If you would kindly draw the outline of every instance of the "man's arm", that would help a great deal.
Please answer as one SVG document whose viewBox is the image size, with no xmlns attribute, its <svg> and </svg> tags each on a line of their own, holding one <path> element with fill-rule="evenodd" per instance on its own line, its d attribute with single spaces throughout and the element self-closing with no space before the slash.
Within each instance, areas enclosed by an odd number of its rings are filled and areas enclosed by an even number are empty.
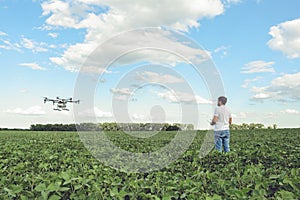
<svg viewBox="0 0 300 200">
<path fill-rule="evenodd" d="M 210 124 L 213 125 L 215 125 L 218 120 L 218 116 L 214 116 Z"/>
</svg>

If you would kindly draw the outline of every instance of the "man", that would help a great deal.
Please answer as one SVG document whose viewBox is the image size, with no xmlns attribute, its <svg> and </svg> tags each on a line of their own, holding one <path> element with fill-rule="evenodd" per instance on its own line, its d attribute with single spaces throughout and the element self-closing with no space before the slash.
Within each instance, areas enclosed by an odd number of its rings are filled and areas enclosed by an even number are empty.
<svg viewBox="0 0 300 200">
<path fill-rule="evenodd" d="M 209 124 L 214 125 L 214 135 L 215 147 L 218 151 L 222 152 L 223 147 L 224 145 L 224 151 L 229 153 L 230 149 L 229 143 L 230 139 L 230 135 L 229 126 L 232 122 L 231 111 L 230 113 L 229 109 L 225 106 L 227 102 L 227 98 L 223 96 L 222 96 L 218 98 L 218 107 L 215 109 L 214 116 L 211 123 Z"/>
</svg>

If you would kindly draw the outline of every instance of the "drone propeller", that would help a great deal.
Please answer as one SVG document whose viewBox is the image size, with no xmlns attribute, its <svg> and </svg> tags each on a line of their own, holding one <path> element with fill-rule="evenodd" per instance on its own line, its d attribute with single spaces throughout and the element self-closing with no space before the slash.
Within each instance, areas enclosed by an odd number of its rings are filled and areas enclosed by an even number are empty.
<svg viewBox="0 0 300 200">
<path fill-rule="evenodd" d="M 58 97 L 56 97 L 56 99 L 61 99 Z"/>
<path fill-rule="evenodd" d="M 79 98 L 78 100 L 73 100 L 75 101 L 71 100 L 70 101 L 71 103 L 75 103 L 79 104 L 80 102 Z"/>
</svg>

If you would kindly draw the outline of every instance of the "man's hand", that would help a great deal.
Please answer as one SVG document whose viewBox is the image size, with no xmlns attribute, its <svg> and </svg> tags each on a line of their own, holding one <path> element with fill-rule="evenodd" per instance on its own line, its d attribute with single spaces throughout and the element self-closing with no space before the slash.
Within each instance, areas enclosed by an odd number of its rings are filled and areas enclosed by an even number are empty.
<svg viewBox="0 0 300 200">
<path fill-rule="evenodd" d="M 230 117 L 229 119 L 229 123 L 231 126 L 232 122 L 232 117 Z"/>
<path fill-rule="evenodd" d="M 212 121 L 211 120 L 210 125 L 212 125 L 212 126 L 216 124 L 216 122 Z"/>
</svg>

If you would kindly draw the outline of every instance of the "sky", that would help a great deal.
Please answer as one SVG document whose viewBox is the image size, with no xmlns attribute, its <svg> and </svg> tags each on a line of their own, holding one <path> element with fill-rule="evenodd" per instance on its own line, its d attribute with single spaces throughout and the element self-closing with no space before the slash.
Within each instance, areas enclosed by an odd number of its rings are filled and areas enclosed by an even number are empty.
<svg viewBox="0 0 300 200">
<path fill-rule="evenodd" d="M 228 96 L 228 106 L 233 114 L 233 123 L 262 123 L 267 126 L 276 124 L 280 127 L 300 127 L 300 27 L 299 0 L 177 0 L 155 0 L 149 1 L 127 0 L 74 0 L 70 1 L 56 0 L 0 0 L 0 67 L 1 81 L 0 128 L 28 128 L 31 124 L 60 123 L 73 123 L 86 121 L 99 122 L 111 121 L 124 122 L 146 122 L 193 123 L 196 128 L 205 129 L 209 128 L 208 121 L 212 116 L 218 94 Z M 51 103 L 44 104 L 43 97 L 54 98 L 58 96 L 64 98 L 73 97 L 82 101 L 79 105 L 68 105 L 70 111 L 54 111 Z M 203 73 L 199 73 L 195 67 L 194 63 L 198 63 Z"/>
</svg>

